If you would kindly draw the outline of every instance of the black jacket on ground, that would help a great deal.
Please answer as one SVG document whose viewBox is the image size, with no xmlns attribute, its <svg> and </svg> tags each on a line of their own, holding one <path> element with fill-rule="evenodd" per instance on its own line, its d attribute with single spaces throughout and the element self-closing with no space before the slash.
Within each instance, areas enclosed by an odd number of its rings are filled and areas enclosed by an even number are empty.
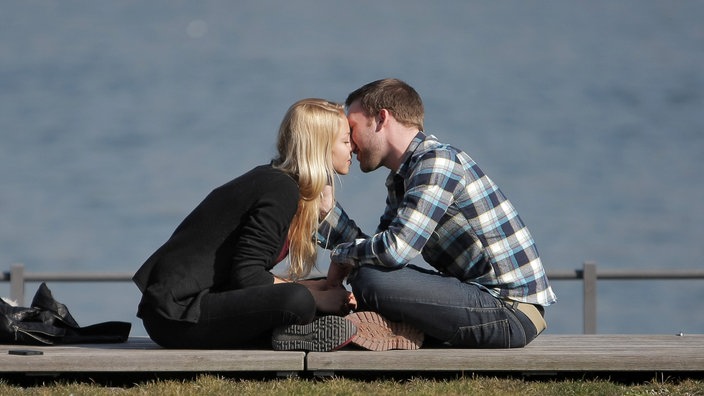
<svg viewBox="0 0 704 396">
<path fill-rule="evenodd" d="M 212 191 L 180 224 L 166 243 L 153 253 L 132 278 L 143 294 L 137 316 L 147 307 L 168 319 L 197 323 L 200 313 L 200 297 L 206 293 L 246 288 L 260 285 L 273 284 L 273 276 L 270 272 L 285 244 L 289 227 L 296 212 L 300 193 L 296 181 L 287 174 L 268 165 L 261 165 Z"/>
</svg>

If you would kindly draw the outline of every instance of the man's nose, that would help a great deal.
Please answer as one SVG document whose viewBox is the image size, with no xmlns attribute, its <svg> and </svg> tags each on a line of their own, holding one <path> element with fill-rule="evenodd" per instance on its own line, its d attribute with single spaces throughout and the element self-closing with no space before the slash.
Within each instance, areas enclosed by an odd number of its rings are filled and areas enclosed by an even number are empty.
<svg viewBox="0 0 704 396">
<path fill-rule="evenodd" d="M 358 152 L 357 151 L 357 146 L 352 138 L 351 140 L 350 138 L 351 151 L 354 153 Z"/>
</svg>

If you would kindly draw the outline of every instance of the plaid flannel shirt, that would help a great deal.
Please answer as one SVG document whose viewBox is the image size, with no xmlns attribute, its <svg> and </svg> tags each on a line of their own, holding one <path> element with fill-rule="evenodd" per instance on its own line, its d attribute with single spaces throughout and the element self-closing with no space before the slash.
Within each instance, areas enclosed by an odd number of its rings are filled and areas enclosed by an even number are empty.
<svg viewBox="0 0 704 396">
<path fill-rule="evenodd" d="M 462 281 L 479 285 L 496 297 L 541 305 L 551 305 L 556 298 L 549 284 L 532 236 L 509 201 L 492 181 L 467 154 L 451 146 L 438 142 L 434 136 L 419 132 L 407 149 L 398 171 L 389 173 L 386 183 L 388 194 L 385 209 L 376 232 L 373 236 L 366 236 L 347 215 L 339 204 L 325 217 L 318 231 L 318 240 L 321 246 L 332 248 L 331 261 L 355 266 L 374 265 L 395 268 L 404 266 L 420 254 L 427 263 L 442 273 L 452 275 Z"/>
</svg>

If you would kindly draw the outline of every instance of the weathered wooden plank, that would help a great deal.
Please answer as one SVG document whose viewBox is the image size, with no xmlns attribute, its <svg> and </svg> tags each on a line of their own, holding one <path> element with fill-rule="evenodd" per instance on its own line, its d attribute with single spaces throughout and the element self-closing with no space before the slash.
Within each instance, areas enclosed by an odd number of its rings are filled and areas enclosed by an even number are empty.
<svg viewBox="0 0 704 396">
<path fill-rule="evenodd" d="M 331 353 L 308 353 L 306 361 L 308 371 L 332 372 L 355 371 L 491 371 L 544 372 L 578 372 L 611 371 L 616 372 L 651 371 L 704 371 L 704 335 L 683 336 L 617 335 L 561 335 L 557 336 L 543 335 L 527 347 L 518 349 L 485 350 L 475 349 L 422 349 L 414 351 L 363 352 L 348 350 Z"/>
<path fill-rule="evenodd" d="M 623 372 L 656 371 L 704 372 L 704 335 L 548 335 L 541 336 L 526 348 L 494 350 L 468 349 L 423 349 L 412 351 L 369 352 L 349 348 L 341 351 L 322 353 L 287 352 L 267 350 L 164 350 L 145 337 L 135 337 L 122 344 L 99 344 L 45 347 L 0 345 L 0 373 L 143 372 L 295 372 L 309 371 L 316 373 L 355 371 L 411 371 L 420 372 L 443 371 L 562 372 Z M 8 351 L 14 349 L 30 349 L 42 351 L 43 355 L 33 356 L 9 355 Z"/>
<path fill-rule="evenodd" d="M 283 372 L 296 372 L 304 370 L 305 353 L 296 351 L 286 352 L 267 350 L 173 350 L 160 348 L 147 338 L 131 338 L 128 343 L 114 344 L 99 344 L 43 347 L 0 345 L 0 372 L 48 373 L 91 372 L 223 372 L 240 371 L 255 372 L 260 371 Z M 26 356 L 9 354 L 8 351 L 18 349 L 40 350 L 44 354 Z"/>
</svg>

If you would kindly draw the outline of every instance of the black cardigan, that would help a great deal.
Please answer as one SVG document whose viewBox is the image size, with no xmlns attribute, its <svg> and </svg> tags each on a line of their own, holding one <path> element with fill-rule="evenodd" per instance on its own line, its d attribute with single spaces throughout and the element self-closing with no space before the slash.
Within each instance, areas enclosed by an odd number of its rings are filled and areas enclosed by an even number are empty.
<svg viewBox="0 0 704 396">
<path fill-rule="evenodd" d="M 143 294 L 137 316 L 146 308 L 168 319 L 197 323 L 200 314 L 200 298 L 206 292 L 232 290 L 273 283 L 273 276 L 270 272 L 284 246 L 291 221 L 296 212 L 300 194 L 296 181 L 287 174 L 268 165 L 262 165 L 212 191 L 183 221 L 164 245 L 151 255 L 132 278 Z"/>
</svg>

